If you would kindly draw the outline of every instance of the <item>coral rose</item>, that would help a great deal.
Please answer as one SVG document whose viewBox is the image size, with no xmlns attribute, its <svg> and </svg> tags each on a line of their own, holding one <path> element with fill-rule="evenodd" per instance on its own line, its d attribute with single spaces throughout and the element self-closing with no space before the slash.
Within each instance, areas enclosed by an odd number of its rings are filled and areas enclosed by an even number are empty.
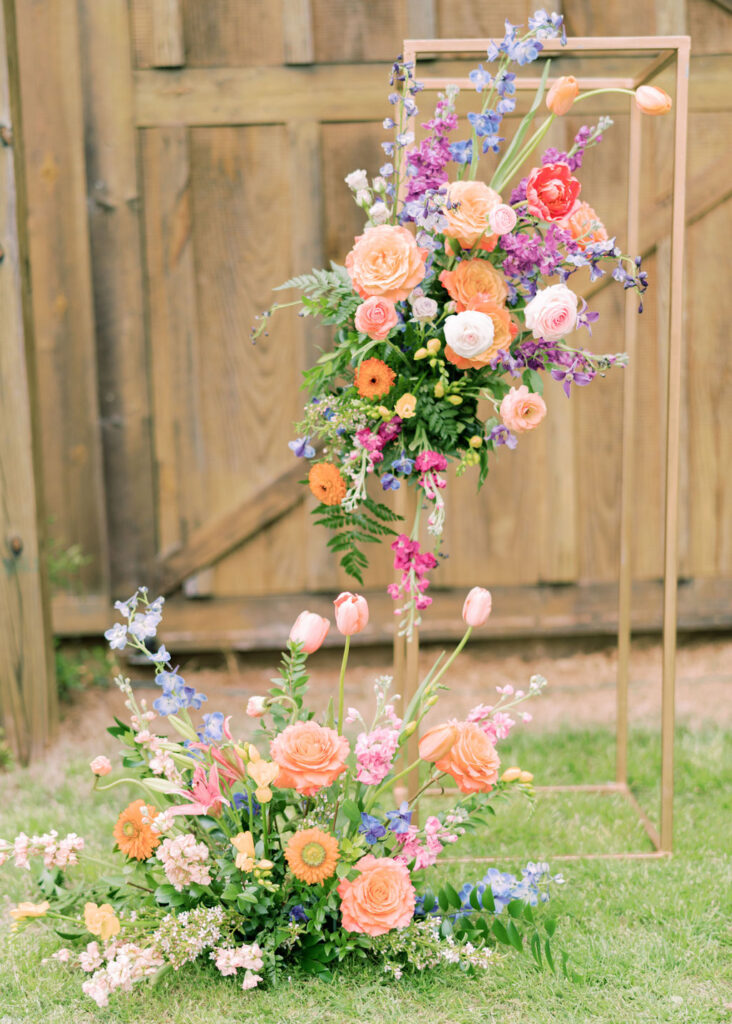
<svg viewBox="0 0 732 1024">
<path fill-rule="evenodd" d="M 346 769 L 346 758 L 349 752 L 349 745 L 346 738 L 337 734 L 335 730 L 321 726 L 313 721 L 304 722 L 300 721 L 287 727 L 271 741 L 270 748 L 272 758 L 279 766 L 280 770 L 274 784 L 280 788 L 293 788 L 303 795 L 312 796 L 322 788 L 331 785 Z"/>
<path fill-rule="evenodd" d="M 443 271 L 438 278 L 456 304 L 456 311 L 461 312 L 468 308 L 471 299 L 479 294 L 488 296 L 500 305 L 504 305 L 508 295 L 508 289 L 506 281 L 496 268 L 487 260 L 478 258 L 460 261 L 453 271 Z"/>
<path fill-rule="evenodd" d="M 466 312 L 471 311 L 481 312 L 489 317 L 493 325 L 493 340 L 489 347 L 471 359 L 460 355 L 447 343 L 445 349 L 445 357 L 460 369 L 480 369 L 489 365 L 498 354 L 499 350 L 508 351 L 512 341 L 518 332 L 518 327 L 511 318 L 507 309 L 497 303 L 487 295 L 478 294 L 471 299 Z"/>
<path fill-rule="evenodd" d="M 391 930 L 405 927 L 412 921 L 416 900 L 416 895 L 407 866 L 389 858 L 377 858 L 369 853 L 353 865 L 361 872 L 354 881 L 342 880 L 337 891 L 341 898 L 342 927 L 347 931 L 367 934 L 373 936 L 385 934 Z"/>
<path fill-rule="evenodd" d="M 487 734 L 474 722 L 456 722 L 457 738 L 445 758 L 436 761 L 436 767 L 452 776 L 461 792 L 466 793 L 489 792 L 497 780 L 500 761 L 493 744 Z"/>
<path fill-rule="evenodd" d="M 579 93 L 579 84 L 574 76 L 562 76 L 551 85 L 546 100 L 546 106 L 552 113 L 558 116 L 566 114 L 571 108 Z"/>
<path fill-rule="evenodd" d="M 525 326 L 532 331 L 534 338 L 542 338 L 546 341 L 559 341 L 576 327 L 578 296 L 562 283 L 539 290 L 526 306 L 524 310 Z"/>
<path fill-rule="evenodd" d="M 520 433 L 533 429 L 542 421 L 546 414 L 546 404 L 541 396 L 530 391 L 526 385 L 522 385 L 518 388 L 511 388 L 508 394 L 503 398 L 500 408 L 500 415 L 505 426 L 513 432 Z"/>
<path fill-rule="evenodd" d="M 425 262 L 428 251 L 419 247 L 411 233 L 405 228 L 391 224 L 367 228 L 361 236 L 357 236 L 354 246 L 347 256 L 345 263 L 355 289 L 363 299 L 376 296 L 395 302 L 406 298 L 425 276 Z"/>
<path fill-rule="evenodd" d="M 355 315 L 355 326 L 360 333 L 365 334 L 373 340 L 384 340 L 399 321 L 393 301 L 377 296 L 372 296 L 364 301 L 357 309 Z"/>
<path fill-rule="evenodd" d="M 561 161 L 533 169 L 527 179 L 526 194 L 529 213 L 546 221 L 560 220 L 569 213 L 580 192 L 581 186 L 579 181 L 571 174 L 569 166 Z"/>
<path fill-rule="evenodd" d="M 490 229 L 489 216 L 492 209 L 501 203 L 501 196 L 486 184 L 478 181 L 458 181 L 449 184 L 447 194 L 447 204 L 444 211 L 447 221 L 445 236 L 455 238 L 463 248 L 472 248 L 480 238 L 484 244 L 480 248 L 493 249 L 497 241 L 496 236 L 485 236 Z"/>
<path fill-rule="evenodd" d="M 573 239 L 583 248 L 592 243 L 607 240 L 608 236 L 606 229 L 593 208 L 588 203 L 577 201 L 568 215 L 560 223 L 562 227 L 570 231 Z"/>
<path fill-rule="evenodd" d="M 667 113 L 672 108 L 672 99 L 664 90 L 656 86 L 645 85 L 636 89 L 635 94 L 635 101 L 638 108 L 644 113 L 650 115 L 661 115 Z"/>
</svg>

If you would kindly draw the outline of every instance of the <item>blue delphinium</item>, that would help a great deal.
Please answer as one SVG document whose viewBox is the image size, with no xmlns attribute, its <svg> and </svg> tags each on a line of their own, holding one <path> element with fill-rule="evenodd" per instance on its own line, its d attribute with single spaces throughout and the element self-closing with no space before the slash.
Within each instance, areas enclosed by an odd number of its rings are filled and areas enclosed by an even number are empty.
<svg viewBox="0 0 732 1024">
<path fill-rule="evenodd" d="M 363 834 L 367 844 L 372 845 L 387 834 L 387 830 L 378 818 L 362 811 L 361 817 L 362 821 L 357 830 Z"/>
<path fill-rule="evenodd" d="M 396 490 L 400 488 L 400 483 L 396 476 L 387 472 L 381 476 L 380 480 L 382 487 L 385 491 L 390 490 Z"/>
<path fill-rule="evenodd" d="M 301 437 L 288 442 L 288 446 L 293 453 L 299 458 L 313 459 L 315 455 L 315 449 L 309 442 L 308 437 Z"/>
<path fill-rule="evenodd" d="M 215 712 L 203 715 L 204 728 L 198 731 L 198 735 L 201 742 L 208 743 L 212 743 L 221 741 L 223 737 L 223 728 L 225 717 L 222 712 Z"/>
<path fill-rule="evenodd" d="M 153 707 L 160 715 L 165 716 L 176 713 L 181 710 L 192 707 L 196 710 L 200 708 L 202 703 L 207 700 L 205 695 L 196 691 L 194 687 L 186 685 L 184 679 L 175 672 L 164 671 L 157 674 L 154 682 L 162 688 L 163 694 L 153 702 Z"/>
<path fill-rule="evenodd" d="M 388 827 L 392 832 L 398 835 L 405 834 L 408 830 L 411 823 L 412 813 L 409 809 L 408 801 L 404 801 L 397 810 L 385 812 L 389 823 Z"/>
</svg>

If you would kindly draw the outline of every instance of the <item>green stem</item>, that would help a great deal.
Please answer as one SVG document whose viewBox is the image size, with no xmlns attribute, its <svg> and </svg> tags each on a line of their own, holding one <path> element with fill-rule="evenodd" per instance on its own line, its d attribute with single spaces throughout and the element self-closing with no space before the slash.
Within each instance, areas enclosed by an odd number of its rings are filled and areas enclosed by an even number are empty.
<svg viewBox="0 0 732 1024">
<path fill-rule="evenodd" d="M 523 163 L 547 133 L 557 115 L 552 113 L 545 120 L 539 128 L 534 133 L 515 158 L 511 163 L 509 167 L 504 170 L 500 178 L 495 182 L 493 187 L 500 192 L 505 185 L 514 175 Z"/>
<path fill-rule="evenodd" d="M 338 726 L 338 735 L 343 735 L 344 704 L 344 686 L 346 667 L 348 659 L 350 646 L 350 635 L 346 635 L 339 680 Z"/>
<path fill-rule="evenodd" d="M 432 784 L 437 782 L 441 777 L 447 774 L 446 772 L 438 772 L 435 776 L 431 775 L 425 783 L 409 801 L 410 805 L 411 806 L 416 804 L 419 798 Z"/>
<path fill-rule="evenodd" d="M 365 810 L 368 812 L 374 805 L 380 794 L 387 789 L 389 789 L 397 782 L 408 774 L 421 763 L 421 759 L 417 758 L 414 762 L 405 768 L 388 781 L 373 789 L 366 798 L 365 803 Z"/>
<path fill-rule="evenodd" d="M 435 687 L 447 670 L 464 648 L 472 632 L 472 627 L 468 626 L 465 633 L 460 641 L 451 655 L 431 682 L 431 686 Z"/>
</svg>

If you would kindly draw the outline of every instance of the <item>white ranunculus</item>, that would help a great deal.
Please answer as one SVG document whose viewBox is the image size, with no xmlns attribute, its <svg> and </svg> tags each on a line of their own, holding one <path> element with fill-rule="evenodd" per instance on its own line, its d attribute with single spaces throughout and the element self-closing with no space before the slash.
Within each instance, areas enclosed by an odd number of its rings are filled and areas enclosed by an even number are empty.
<svg viewBox="0 0 732 1024">
<path fill-rule="evenodd" d="M 438 305 L 436 301 L 423 295 L 416 297 L 412 303 L 412 309 L 413 319 L 418 322 L 426 323 L 432 321 L 438 313 Z"/>
<path fill-rule="evenodd" d="M 357 191 L 368 188 L 368 179 L 367 172 L 362 169 L 357 169 L 348 174 L 344 180 L 350 190 Z"/>
<path fill-rule="evenodd" d="M 455 353 L 463 358 L 474 359 L 490 347 L 494 338 L 494 326 L 490 317 L 486 314 L 478 311 L 470 310 L 458 313 L 447 318 L 444 325 L 444 330 L 446 342 Z"/>
<path fill-rule="evenodd" d="M 369 209 L 369 218 L 372 224 L 377 225 L 382 225 L 388 220 L 389 214 L 389 210 L 385 203 L 381 201 L 376 201 Z"/>
<path fill-rule="evenodd" d="M 533 336 L 548 341 L 558 341 L 576 327 L 578 298 L 566 285 L 560 283 L 538 291 L 525 308 L 524 313 L 526 327 L 532 330 Z"/>
</svg>

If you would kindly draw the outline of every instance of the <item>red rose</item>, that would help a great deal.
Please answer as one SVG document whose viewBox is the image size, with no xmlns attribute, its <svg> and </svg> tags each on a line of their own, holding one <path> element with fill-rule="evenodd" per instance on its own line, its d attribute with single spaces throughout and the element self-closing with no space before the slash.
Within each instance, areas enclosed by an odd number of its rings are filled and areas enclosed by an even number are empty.
<svg viewBox="0 0 732 1024">
<path fill-rule="evenodd" d="M 572 176 L 568 165 L 558 161 L 533 170 L 527 179 L 526 194 L 529 212 L 546 221 L 559 220 L 567 215 L 572 208 L 579 194 L 581 187 L 580 182 Z"/>
</svg>

